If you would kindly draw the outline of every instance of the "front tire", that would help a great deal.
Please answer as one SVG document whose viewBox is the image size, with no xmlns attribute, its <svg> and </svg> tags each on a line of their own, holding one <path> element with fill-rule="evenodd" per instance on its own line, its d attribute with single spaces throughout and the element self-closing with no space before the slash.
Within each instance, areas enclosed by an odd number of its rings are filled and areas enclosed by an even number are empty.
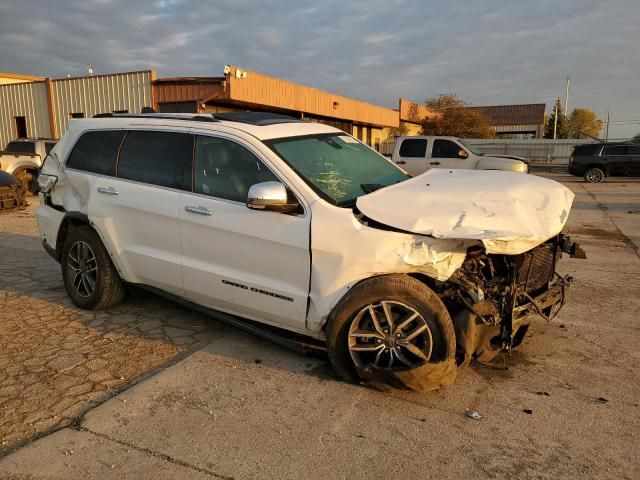
<svg viewBox="0 0 640 480">
<path fill-rule="evenodd" d="M 412 277 L 400 275 L 387 275 L 366 280 L 357 285 L 339 302 L 329 320 L 327 328 L 327 345 L 329 358 L 336 373 L 344 380 L 351 382 L 368 381 L 373 383 L 390 385 L 398 388 L 422 391 L 434 390 L 453 382 L 456 374 L 455 351 L 455 334 L 451 318 L 445 306 L 437 295 L 425 285 Z"/>
<path fill-rule="evenodd" d="M 18 179 L 29 192 L 36 196 L 39 191 L 38 178 L 38 174 L 28 170 L 24 170 L 15 174 Z"/>
<path fill-rule="evenodd" d="M 82 309 L 93 310 L 104 309 L 118 304 L 124 299 L 125 290 L 119 275 L 100 239 L 95 231 L 87 226 L 80 226 L 71 230 L 65 241 L 61 261 L 63 278 L 66 290 L 73 303 Z"/>
<path fill-rule="evenodd" d="M 605 175 L 604 171 L 601 169 L 596 167 L 592 167 L 587 170 L 584 175 L 584 178 L 587 183 L 600 183 L 604 181 Z"/>
</svg>

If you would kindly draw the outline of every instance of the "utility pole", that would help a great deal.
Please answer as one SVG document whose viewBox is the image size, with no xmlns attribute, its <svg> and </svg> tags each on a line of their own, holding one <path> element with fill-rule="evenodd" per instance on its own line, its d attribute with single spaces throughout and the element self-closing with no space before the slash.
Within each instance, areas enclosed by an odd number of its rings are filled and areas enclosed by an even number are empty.
<svg viewBox="0 0 640 480">
<path fill-rule="evenodd" d="M 567 75 L 566 84 L 566 88 L 565 101 L 564 110 L 565 118 L 567 117 L 568 113 L 568 108 L 569 88 L 569 78 Z"/>
<path fill-rule="evenodd" d="M 556 138 L 557 132 L 558 112 L 559 98 L 558 100 L 555 104 L 554 123 L 553 137 L 554 141 Z"/>
<path fill-rule="evenodd" d="M 608 140 L 609 132 L 610 114 L 610 105 L 607 110 L 606 128 L 605 131 L 605 142 L 609 141 Z"/>
</svg>

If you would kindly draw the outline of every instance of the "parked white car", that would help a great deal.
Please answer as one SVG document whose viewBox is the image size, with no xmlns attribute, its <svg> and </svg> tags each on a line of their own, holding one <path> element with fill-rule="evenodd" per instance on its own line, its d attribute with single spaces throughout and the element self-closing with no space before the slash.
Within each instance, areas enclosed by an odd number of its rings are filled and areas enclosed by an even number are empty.
<svg viewBox="0 0 640 480">
<path fill-rule="evenodd" d="M 41 205 L 36 214 L 44 248 L 61 264 L 66 290 L 75 304 L 86 309 L 110 308 L 124 299 L 126 284 L 143 287 L 265 336 L 307 348 L 325 348 L 336 371 L 343 379 L 381 381 L 416 389 L 431 389 L 452 382 L 458 366 L 474 358 L 486 360 L 519 344 L 534 312 L 551 318 L 562 304 L 567 281 L 554 272 L 561 251 L 580 253 L 561 233 L 574 195 L 561 184 L 542 178 L 503 172 L 435 171 L 413 178 L 346 133 L 328 126 L 270 114 L 247 112 L 210 115 L 108 115 L 103 118 L 75 120 L 45 162 L 40 178 Z"/>
<path fill-rule="evenodd" d="M 25 186 L 30 191 L 35 194 L 38 186 L 37 179 L 43 160 L 56 143 L 56 141 L 51 139 L 18 139 L 8 143 L 4 151 L 0 152 L 0 169 L 17 177 Z"/>
<path fill-rule="evenodd" d="M 412 175 L 418 175 L 430 169 L 438 168 L 449 169 L 500 170 L 521 173 L 528 173 L 528 166 L 524 158 L 518 157 L 510 157 L 485 154 L 475 147 L 456 137 L 444 136 L 403 136 L 396 139 L 392 155 L 393 162 Z"/>
</svg>

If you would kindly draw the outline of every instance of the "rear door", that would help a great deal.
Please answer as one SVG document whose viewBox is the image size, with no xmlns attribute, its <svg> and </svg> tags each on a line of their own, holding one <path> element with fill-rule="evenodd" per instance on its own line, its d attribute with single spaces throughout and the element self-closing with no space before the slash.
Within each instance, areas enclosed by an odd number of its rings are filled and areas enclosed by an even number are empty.
<svg viewBox="0 0 640 480">
<path fill-rule="evenodd" d="M 429 161 L 430 166 L 437 168 L 464 169 L 474 168 L 474 159 L 470 155 L 466 158 L 460 158 L 459 151 L 466 151 L 460 144 L 448 139 L 434 139 L 432 146 L 431 157 Z"/>
<path fill-rule="evenodd" d="M 250 186 L 264 181 L 281 181 L 266 164 L 264 157 L 254 147 L 238 138 L 222 135 L 196 135 L 192 191 L 181 194 L 179 205 L 183 278 L 186 297 L 200 304 L 267 323 L 289 327 L 303 331 L 305 324 L 310 273 L 310 259 L 309 244 L 311 216 L 309 210 L 299 214 L 289 214 L 252 210 L 246 207 L 247 194 Z"/>
<path fill-rule="evenodd" d="M 397 159 L 393 159 L 397 165 L 412 175 L 418 175 L 426 171 L 429 167 L 427 158 L 428 140 L 424 138 L 405 138 L 400 140 L 401 143 L 398 149 Z"/>
<path fill-rule="evenodd" d="M 183 186 L 185 165 L 190 165 L 193 152 L 193 137 L 184 129 L 130 130 L 125 133 L 118 149 L 115 176 L 102 176 L 97 178 L 92 187 L 88 209 L 90 217 L 122 270 L 127 281 L 152 286 L 177 295 L 183 295 L 178 218 L 178 202 Z"/>
<path fill-rule="evenodd" d="M 633 176 L 640 176 L 640 145 L 629 145 L 627 148 L 628 161 L 627 165 L 628 169 L 628 175 Z"/>
<path fill-rule="evenodd" d="M 601 156 L 601 159 L 609 175 L 614 176 L 622 176 L 627 175 L 627 165 L 628 161 L 627 154 L 627 147 L 623 145 L 604 146 Z"/>
</svg>

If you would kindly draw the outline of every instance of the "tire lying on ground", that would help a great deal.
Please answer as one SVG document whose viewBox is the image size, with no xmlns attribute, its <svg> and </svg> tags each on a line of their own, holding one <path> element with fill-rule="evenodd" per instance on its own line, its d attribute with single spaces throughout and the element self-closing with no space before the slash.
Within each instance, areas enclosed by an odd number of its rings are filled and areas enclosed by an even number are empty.
<svg viewBox="0 0 640 480">
<path fill-rule="evenodd" d="M 329 358 L 336 373 L 344 380 L 351 382 L 365 381 L 384 390 L 387 386 L 417 391 L 431 391 L 453 383 L 457 370 L 455 356 L 455 333 L 451 318 L 445 306 L 435 292 L 414 278 L 403 275 L 386 275 L 366 280 L 353 287 L 336 306 L 328 322 L 326 334 Z"/>
<path fill-rule="evenodd" d="M 0 171 L 0 212 L 20 208 L 26 206 L 26 190 L 19 180 L 14 176 L 4 171 Z"/>
</svg>

